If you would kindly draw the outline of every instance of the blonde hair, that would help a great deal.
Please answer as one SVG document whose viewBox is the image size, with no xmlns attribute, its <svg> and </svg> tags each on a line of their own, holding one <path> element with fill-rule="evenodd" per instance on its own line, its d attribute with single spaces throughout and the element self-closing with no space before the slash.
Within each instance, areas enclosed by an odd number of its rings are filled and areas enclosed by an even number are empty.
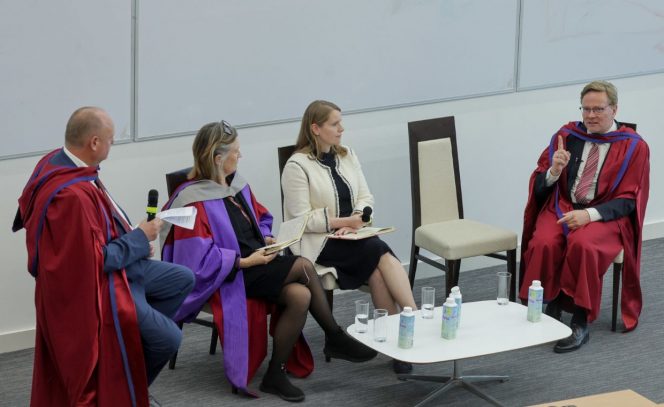
<svg viewBox="0 0 664 407">
<path fill-rule="evenodd" d="M 304 112 L 298 137 L 295 148 L 295 151 L 307 154 L 317 158 L 321 158 L 321 151 L 318 139 L 314 134 L 311 127 L 314 123 L 321 126 L 328 120 L 332 111 L 342 112 L 338 106 L 331 102 L 323 100 L 317 100 L 310 103 Z M 330 150 L 343 157 L 347 154 L 347 149 L 341 146 L 335 146 L 333 145 Z"/>
<path fill-rule="evenodd" d="M 221 175 L 214 159 L 218 155 L 222 155 L 222 162 L 224 162 L 230 151 L 230 146 L 237 138 L 237 130 L 232 126 L 228 125 L 225 131 L 224 121 L 207 123 L 199 130 L 194 140 L 192 148 L 194 163 L 193 167 L 188 176 L 189 179 L 203 179 L 218 180 Z"/>
<path fill-rule="evenodd" d="M 609 101 L 609 105 L 613 106 L 617 106 L 618 100 L 618 95 L 617 88 L 611 83 L 607 81 L 593 81 L 585 86 L 581 92 L 580 97 L 581 102 L 586 94 L 590 92 L 602 92 L 606 93 Z"/>
</svg>

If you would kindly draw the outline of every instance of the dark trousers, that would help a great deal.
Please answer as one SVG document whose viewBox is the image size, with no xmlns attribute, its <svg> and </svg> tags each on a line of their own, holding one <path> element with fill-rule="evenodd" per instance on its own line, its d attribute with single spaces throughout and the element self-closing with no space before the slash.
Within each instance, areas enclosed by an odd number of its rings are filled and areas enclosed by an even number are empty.
<svg viewBox="0 0 664 407">
<path fill-rule="evenodd" d="M 172 318 L 194 285 L 194 275 L 188 268 L 180 265 L 146 259 L 134 262 L 126 268 L 127 277 L 129 281 L 136 309 L 146 366 L 148 384 L 152 383 L 166 363 L 178 349 L 181 341 L 182 332 Z"/>
</svg>

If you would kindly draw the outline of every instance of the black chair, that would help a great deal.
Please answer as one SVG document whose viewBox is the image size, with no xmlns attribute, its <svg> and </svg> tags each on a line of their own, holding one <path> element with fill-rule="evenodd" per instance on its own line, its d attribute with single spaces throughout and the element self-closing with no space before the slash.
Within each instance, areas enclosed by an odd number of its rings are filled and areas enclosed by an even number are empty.
<svg viewBox="0 0 664 407">
<path fill-rule="evenodd" d="M 168 195 L 170 198 L 179 185 L 187 181 L 187 176 L 191 169 L 190 167 L 166 174 L 166 180 Z M 209 354 L 213 355 L 216 353 L 218 334 L 217 328 L 213 321 L 211 321 L 197 317 L 191 322 L 204 326 L 212 328 L 209 351 Z M 169 369 L 174 370 L 177 358 L 177 351 L 170 360 L 169 363 Z M 202 310 L 204 312 L 211 315 L 212 313 L 211 307 L 206 303 Z M 177 323 L 181 330 L 184 323 Z"/>
<path fill-rule="evenodd" d="M 611 328 L 614 333 L 617 328 L 617 322 L 618 306 L 620 295 L 621 277 L 623 265 L 624 250 L 621 251 L 612 262 L 613 263 L 612 306 L 612 323 Z M 630 123 L 622 122 L 618 125 L 624 125 L 636 131 L 637 125 L 634 123 Z"/>
</svg>

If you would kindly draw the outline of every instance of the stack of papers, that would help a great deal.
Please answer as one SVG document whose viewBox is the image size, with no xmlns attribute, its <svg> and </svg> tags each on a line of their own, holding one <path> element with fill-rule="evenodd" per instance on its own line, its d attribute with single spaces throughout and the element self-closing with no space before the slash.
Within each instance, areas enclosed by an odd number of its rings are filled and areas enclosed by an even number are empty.
<svg viewBox="0 0 664 407">
<path fill-rule="evenodd" d="M 375 227 L 364 227 L 353 233 L 349 233 L 342 235 L 336 235 L 333 233 L 328 235 L 328 238 L 350 240 L 359 240 L 395 231 L 395 227 L 381 227 L 383 228 Z"/>
<path fill-rule="evenodd" d="M 175 208 L 160 212 L 156 214 L 156 217 L 170 223 L 190 230 L 193 229 L 196 217 L 197 211 L 196 207 L 186 206 L 188 207 Z"/>
<path fill-rule="evenodd" d="M 304 232 L 310 213 L 309 213 L 282 223 L 279 230 L 277 237 L 276 236 L 277 243 L 272 244 L 264 247 L 265 254 L 271 254 L 282 250 L 300 241 Z"/>
</svg>

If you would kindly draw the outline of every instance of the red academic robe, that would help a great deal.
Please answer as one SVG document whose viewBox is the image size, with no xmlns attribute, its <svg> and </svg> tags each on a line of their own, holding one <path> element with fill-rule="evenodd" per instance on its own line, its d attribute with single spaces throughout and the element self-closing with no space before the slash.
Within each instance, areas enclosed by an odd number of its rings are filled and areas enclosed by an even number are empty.
<svg viewBox="0 0 664 407">
<path fill-rule="evenodd" d="M 553 135 L 550 145 L 540 156 L 537 167 L 529 179 L 529 196 L 524 215 L 524 228 L 522 236 L 521 283 L 520 297 L 525 300 L 531 279 L 541 279 L 550 282 L 545 288 L 545 300 L 553 300 L 561 290 L 573 300 L 575 304 L 587 310 L 589 323 L 598 316 L 601 297 L 601 278 L 622 246 L 624 250 L 624 264 L 622 279 L 621 311 L 626 332 L 637 326 L 642 304 L 640 284 L 640 259 L 643 221 L 649 192 L 649 147 L 630 127 L 622 126 L 615 132 L 605 135 L 621 139 L 612 143 L 600 172 L 595 199 L 587 205 L 591 207 L 618 198 L 627 198 L 635 201 L 635 208 L 631 215 L 606 222 L 593 222 L 582 227 L 587 239 L 597 242 L 597 249 L 608 249 L 602 239 L 603 234 L 617 229 L 618 238 L 614 248 L 608 248 L 616 253 L 612 256 L 580 258 L 569 251 L 563 251 L 563 257 L 541 262 L 542 268 L 538 270 L 529 269 L 524 257 L 528 254 L 529 244 L 540 216 L 558 216 L 574 209 L 569 192 L 571 187 L 567 181 L 567 168 L 564 169 L 552 193 L 540 207 L 534 195 L 534 187 L 536 176 L 550 169 L 552 152 L 557 148 L 558 135 L 562 136 L 566 146 L 568 137 L 575 137 L 571 133 L 587 136 L 577 122 L 570 122 Z M 563 239 L 571 239 L 577 231 L 570 231 Z"/>
<path fill-rule="evenodd" d="M 41 159 L 19 199 L 19 223 L 15 228 L 25 227 L 28 252 L 28 269 L 35 278 L 36 338 L 31 401 L 32 406 L 148 406 L 147 380 L 135 308 L 123 269 L 108 274 L 103 271 L 103 246 L 118 235 L 111 217 L 111 207 L 105 195 L 89 181 L 97 179 L 97 169 L 90 167 L 82 168 L 62 166 L 62 150 L 56 150 Z"/>
</svg>

